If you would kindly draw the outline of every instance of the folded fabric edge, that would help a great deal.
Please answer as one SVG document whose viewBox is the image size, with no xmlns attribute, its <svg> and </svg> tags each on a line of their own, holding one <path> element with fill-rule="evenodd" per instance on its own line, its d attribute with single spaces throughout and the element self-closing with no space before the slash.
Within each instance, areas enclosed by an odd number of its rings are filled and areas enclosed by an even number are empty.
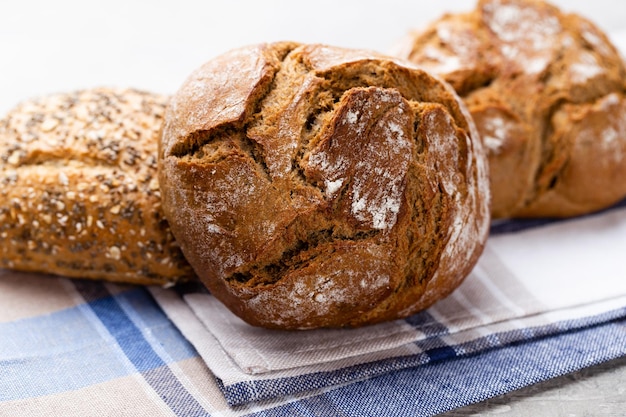
<svg viewBox="0 0 626 417">
<path fill-rule="evenodd" d="M 472 356 L 458 357 L 452 360 L 432 362 L 427 365 L 404 369 L 338 387 L 333 387 L 313 396 L 288 402 L 247 416 L 290 415 L 314 415 L 320 404 L 324 404 L 325 411 L 337 415 L 342 415 L 347 412 L 351 415 L 371 415 L 371 410 L 376 410 L 378 415 L 432 416 L 502 395 L 528 386 L 626 356 L 626 318 L 586 328 L 525 342 L 521 344 L 488 350 Z"/>
<path fill-rule="evenodd" d="M 508 331 L 470 340 L 460 344 L 451 346 L 438 336 L 414 343 L 421 352 L 417 354 L 387 358 L 373 362 L 366 362 L 330 371 L 320 372 L 277 378 L 249 380 L 232 384 L 224 384 L 223 380 L 215 376 L 221 390 L 230 406 L 236 406 L 266 400 L 271 400 L 289 395 L 353 383 L 403 369 L 417 367 L 438 362 L 477 355 L 487 351 L 518 345 L 563 334 L 584 330 L 626 317 L 626 307 L 595 316 L 579 319 L 563 321 L 540 326 Z"/>
<path fill-rule="evenodd" d="M 291 359 L 298 357 L 287 366 L 277 366 L 274 362 L 270 363 L 256 347 L 248 349 L 244 348 L 241 352 L 234 352 L 237 347 L 224 344 L 224 332 L 238 329 L 240 322 L 246 331 L 236 334 L 240 340 L 247 340 L 248 335 L 247 328 L 252 332 L 259 332 L 259 329 L 251 328 L 223 306 L 218 301 L 208 294 L 192 294 L 193 297 L 185 295 L 182 300 L 191 310 L 208 331 L 220 345 L 222 350 L 228 355 L 232 362 L 245 374 L 256 375 L 268 374 L 313 366 L 329 362 L 319 359 L 328 355 L 335 361 L 349 360 L 376 351 L 388 351 L 400 348 L 414 341 L 417 329 L 403 320 L 354 329 L 331 329 L 333 341 L 332 345 L 315 345 L 327 336 L 325 329 L 307 331 L 308 334 L 298 332 L 285 333 L 262 329 L 277 340 L 294 337 L 303 345 L 300 337 L 306 337 L 307 344 L 305 349 L 290 351 Z M 211 308 L 205 311 L 200 305 Z M 311 338 L 310 335 L 316 335 L 318 338 Z M 257 359 L 256 363 L 249 358 Z M 215 320 L 218 316 L 221 320 Z M 287 342 L 293 342 L 292 338 Z M 337 337 L 348 335 L 348 337 Z"/>
<path fill-rule="evenodd" d="M 544 375 L 531 378 L 509 378 L 507 387 L 490 393 L 484 393 L 469 401 L 440 409 L 438 413 L 491 398 L 526 386 L 569 373 L 610 360 L 626 356 L 626 319 L 622 318 L 591 326 L 549 335 L 545 335 L 515 343 L 490 348 L 467 355 L 456 355 L 446 348 L 434 348 L 424 353 L 430 357 L 429 362 L 412 364 L 410 357 L 392 359 L 401 366 L 376 373 L 368 373 L 364 375 L 360 366 L 347 370 L 352 379 L 348 378 L 335 378 L 332 385 L 328 383 L 325 375 L 317 375 L 317 384 L 311 384 L 307 391 L 323 390 L 327 391 L 340 390 L 345 387 L 361 383 L 368 380 L 384 377 L 396 371 L 407 372 L 415 371 L 419 372 L 421 368 L 427 368 L 440 366 L 445 367 L 446 362 L 455 362 L 461 360 L 471 363 L 472 360 L 481 361 L 483 357 L 497 356 L 499 351 L 506 351 L 508 355 L 514 356 L 525 350 L 533 349 L 535 345 L 545 344 L 549 345 L 556 344 L 565 339 L 577 340 L 577 335 L 593 335 L 594 331 L 605 333 L 610 326 L 621 326 L 623 343 L 620 348 L 613 351 L 603 350 L 603 346 L 595 345 L 593 353 L 583 358 L 578 362 L 573 362 L 563 366 L 558 363 L 551 364 L 551 368 L 556 368 L 553 372 Z M 279 397 L 297 393 L 293 391 L 276 394 L 276 389 L 282 386 L 290 386 L 289 381 L 282 381 L 277 385 L 273 385 L 271 380 L 268 384 L 258 384 L 255 388 L 256 393 L 268 394 L 259 396 L 255 399 L 244 400 L 244 396 L 251 390 L 241 385 L 226 387 L 218 380 L 218 385 L 223 391 L 229 405 L 233 407 L 241 406 L 254 402 L 262 403 L 267 400 L 275 400 Z M 562 350 L 572 351 L 579 355 L 586 354 L 584 344 L 576 342 L 572 342 L 562 346 Z M 523 367 L 519 366 L 517 372 L 524 371 Z M 305 391 L 298 391 L 299 395 Z"/>
</svg>

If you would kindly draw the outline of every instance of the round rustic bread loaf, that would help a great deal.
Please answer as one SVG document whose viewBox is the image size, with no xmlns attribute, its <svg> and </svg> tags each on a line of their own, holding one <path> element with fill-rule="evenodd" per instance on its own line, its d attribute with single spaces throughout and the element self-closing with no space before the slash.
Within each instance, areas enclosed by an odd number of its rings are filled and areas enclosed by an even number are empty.
<svg viewBox="0 0 626 417">
<path fill-rule="evenodd" d="M 620 55 L 602 32 L 589 21 L 575 14 L 566 14 L 545 2 L 530 0 L 480 0 L 475 10 L 468 13 L 446 15 L 422 30 L 412 33 L 398 45 L 394 54 L 408 59 L 429 71 L 439 74 L 450 83 L 464 99 L 488 150 L 492 196 L 492 212 L 494 217 L 563 217 L 579 215 L 607 207 L 626 197 L 626 71 Z"/>
<path fill-rule="evenodd" d="M 489 226 L 489 194 L 485 153 L 460 100 L 449 86 L 420 70 L 381 55 L 326 46 L 278 43 L 256 45 L 235 50 L 211 60 L 192 74 L 173 97 L 166 112 L 159 156 L 159 177 L 163 195 L 163 207 L 174 234 L 189 262 L 210 291 L 236 314 L 253 325 L 285 329 L 363 325 L 408 316 L 450 293 L 471 270 L 483 248 Z"/>
<path fill-rule="evenodd" d="M 158 135 L 163 119 L 167 97 L 128 89 L 97 88 L 76 92 L 55 94 L 23 102 L 8 113 L 0 123 L 0 267 L 62 275 L 68 277 L 102 279 L 119 282 L 164 285 L 192 277 L 194 273 L 176 244 L 161 210 L 157 170 Z"/>
</svg>

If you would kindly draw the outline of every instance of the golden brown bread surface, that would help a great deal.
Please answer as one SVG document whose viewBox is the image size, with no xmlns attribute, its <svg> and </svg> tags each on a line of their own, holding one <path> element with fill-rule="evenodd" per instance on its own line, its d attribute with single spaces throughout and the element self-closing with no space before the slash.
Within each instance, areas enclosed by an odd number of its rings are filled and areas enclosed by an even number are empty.
<svg viewBox="0 0 626 417">
<path fill-rule="evenodd" d="M 475 10 L 468 13 L 446 15 L 425 28 L 409 35 L 398 47 L 394 53 L 444 77 L 465 100 L 488 150 L 492 193 L 492 210 L 494 217 L 563 217 L 579 215 L 610 206 L 626 196 L 626 71 L 620 55 L 602 32 L 589 21 L 575 14 L 567 14 L 544 2 L 531 0 L 480 0 Z"/>
<path fill-rule="evenodd" d="M 0 267 L 26 271 L 44 272 L 71 277 L 101 279 L 129 283 L 152 284 L 166 284 L 190 277 L 193 273 L 176 244 L 162 213 L 157 175 L 157 139 L 167 99 L 162 96 L 138 91 L 99 88 L 70 93 L 56 94 L 24 102 L 13 109 L 0 122 L 0 236 L 3 243 L 0 247 Z"/>
<path fill-rule="evenodd" d="M 472 123 L 453 90 L 428 74 L 386 56 L 326 46 L 280 43 L 256 45 L 234 50 L 212 60 L 193 73 L 173 97 L 167 110 L 159 154 L 159 172 L 164 210 L 183 252 L 209 290 L 235 313 L 253 325 L 286 329 L 363 325 L 406 316 L 427 307 L 452 291 L 471 270 L 482 250 L 489 226 L 489 193 L 485 155 Z"/>
</svg>

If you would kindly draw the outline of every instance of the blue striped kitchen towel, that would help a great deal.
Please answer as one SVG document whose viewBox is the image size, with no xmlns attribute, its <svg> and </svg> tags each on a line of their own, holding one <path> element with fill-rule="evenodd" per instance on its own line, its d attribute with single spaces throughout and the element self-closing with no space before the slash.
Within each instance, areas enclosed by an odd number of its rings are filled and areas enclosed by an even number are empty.
<svg viewBox="0 0 626 417">
<path fill-rule="evenodd" d="M 151 292 L 161 307 L 196 349 L 215 375 L 228 403 L 235 406 L 354 382 L 406 368 L 473 355 L 483 351 L 587 327 L 624 317 L 626 309 L 626 265 L 622 260 L 626 249 L 626 203 L 622 202 L 610 210 L 581 218 L 559 221 L 511 221 L 495 224 L 483 255 L 474 271 L 456 291 L 427 310 L 406 319 L 357 329 L 319 330 L 300 332 L 271 331 L 250 326 L 232 314 L 206 291 L 192 288 L 177 291 L 152 288 Z"/>
<path fill-rule="evenodd" d="M 0 388 L 0 416 L 156 416 L 291 416 L 430 416 L 483 400 L 547 379 L 615 358 L 626 355 L 626 318 L 611 320 L 575 330 L 493 349 L 486 349 L 470 356 L 448 355 L 443 351 L 431 351 L 429 363 L 418 366 L 398 366 L 397 370 L 376 375 L 369 370 L 367 364 L 352 370 L 360 374 L 355 382 L 335 385 L 329 380 L 324 388 L 231 408 L 225 401 L 219 384 L 199 356 L 158 307 L 145 289 L 0 271 Z"/>
</svg>

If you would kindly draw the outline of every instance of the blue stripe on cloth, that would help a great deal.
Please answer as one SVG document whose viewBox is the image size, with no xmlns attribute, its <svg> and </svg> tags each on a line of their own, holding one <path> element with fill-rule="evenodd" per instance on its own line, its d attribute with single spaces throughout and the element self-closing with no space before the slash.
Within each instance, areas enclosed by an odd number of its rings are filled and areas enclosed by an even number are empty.
<svg viewBox="0 0 626 417">
<path fill-rule="evenodd" d="M 9 359 L 3 356 L 0 360 L 0 401 L 6 401 L 37 397 L 72 390 L 118 378 L 127 375 L 128 371 L 117 354 L 105 340 L 95 340 L 82 346 L 74 347 L 69 351 L 30 356 L 23 355 L 19 358 Z"/>
<path fill-rule="evenodd" d="M 37 397 L 76 389 L 126 376 L 137 372 L 118 345 L 118 338 L 126 346 L 135 346 L 135 355 L 141 355 L 139 350 L 144 348 L 143 337 L 115 299 L 127 304 L 127 309 L 148 326 L 145 332 L 155 334 L 155 339 L 159 341 L 159 348 L 166 353 L 164 360 L 157 360 L 151 356 L 137 362 L 137 366 L 148 372 L 154 372 L 170 363 L 197 356 L 196 352 L 164 314 L 144 288 L 134 288 L 112 297 L 101 284 L 76 282 L 91 303 L 81 305 L 42 316 L 29 318 L 7 323 L 0 323 L 0 401 Z M 104 321 L 111 324 L 111 330 L 118 336 L 115 340 L 109 335 L 101 333 Z M 101 313 L 94 319 L 94 311 Z"/>
<path fill-rule="evenodd" d="M 216 378 L 218 384 L 226 399 L 228 404 L 234 406 L 261 400 L 274 398 L 331 386 L 336 386 L 390 372 L 427 363 L 429 359 L 426 353 L 409 356 L 392 358 L 382 361 L 358 365 L 329 372 L 321 372 L 299 376 L 274 379 L 243 382 L 225 386 L 220 379 Z"/>
<path fill-rule="evenodd" d="M 526 342 L 518 345 L 484 351 L 477 355 L 432 363 L 424 366 L 401 370 L 334 389 L 322 394 L 293 403 L 249 415 L 256 417 L 309 417 L 325 415 L 339 416 L 418 417 L 431 416 L 494 397 L 542 381 L 626 355 L 626 318 L 592 327 Z"/>
<path fill-rule="evenodd" d="M 447 345 L 440 336 L 442 336 L 449 333 L 447 327 L 438 321 L 426 310 L 424 310 L 404 320 L 429 337 L 421 341 L 414 342 L 428 357 L 429 362 L 440 360 L 450 359 L 457 356 L 457 352 L 454 348 Z"/>
<path fill-rule="evenodd" d="M 559 222 L 576 221 L 586 217 L 598 215 L 610 211 L 618 209 L 626 208 L 626 198 L 616 204 L 603 210 L 585 215 L 568 218 L 539 218 L 535 219 L 531 218 L 527 219 L 515 219 L 509 220 L 493 221 L 490 230 L 490 235 L 494 235 L 518 232 L 529 229 L 541 227 Z"/>
<path fill-rule="evenodd" d="M 429 358 L 429 362 L 431 362 L 452 359 L 457 357 L 457 352 L 453 347 L 447 346 L 436 348 L 426 351 Z"/>
<path fill-rule="evenodd" d="M 205 416 L 209 414 L 187 390 L 177 378 L 161 356 L 160 357 L 140 330 L 124 311 L 115 296 L 100 298 L 100 294 L 108 292 L 105 286 L 101 282 L 81 281 L 74 281 L 75 288 L 86 298 L 93 298 L 94 293 L 98 296 L 96 300 L 87 303 L 117 343 L 128 359 L 141 374 L 147 382 L 177 416 Z M 133 300 L 136 306 L 142 308 L 149 306 L 154 309 L 159 308 L 146 290 L 142 289 L 142 293 L 135 295 Z"/>
<path fill-rule="evenodd" d="M 100 335 L 78 308 L 70 308 L 47 315 L 24 319 L 13 322 L 0 323 L 0 361 L 25 359 L 55 355 L 69 352 L 102 342 Z"/>
<path fill-rule="evenodd" d="M 422 311 L 417 313 L 404 319 L 405 322 L 411 325 L 417 329 L 421 332 L 430 337 L 443 335 L 448 333 L 448 329 L 442 324 L 435 319 L 426 309 Z"/>
<path fill-rule="evenodd" d="M 392 358 L 341 369 L 336 371 L 322 372 L 292 377 L 242 382 L 226 386 L 217 378 L 218 384 L 228 403 L 234 406 L 256 401 L 265 400 L 331 386 L 335 386 L 379 376 L 412 367 L 439 362 L 445 362 L 491 350 L 534 340 L 564 332 L 575 331 L 626 317 L 626 307 L 613 311 L 581 319 L 510 331 L 498 334 L 492 334 L 455 346 L 449 346 L 440 336 L 444 330 L 430 322 L 433 318 L 419 312 L 420 318 L 414 322 L 431 323 L 428 327 L 436 335 L 414 343 L 422 353 L 409 356 Z"/>
<path fill-rule="evenodd" d="M 197 354 L 193 347 L 186 340 L 175 325 L 168 319 L 149 293 L 145 291 L 131 291 L 118 294 L 115 298 L 124 311 L 136 326 L 143 330 L 144 336 L 163 359 L 167 363 L 175 362 L 192 357 L 197 356 Z M 149 304 L 154 308 L 144 308 Z"/>
</svg>

